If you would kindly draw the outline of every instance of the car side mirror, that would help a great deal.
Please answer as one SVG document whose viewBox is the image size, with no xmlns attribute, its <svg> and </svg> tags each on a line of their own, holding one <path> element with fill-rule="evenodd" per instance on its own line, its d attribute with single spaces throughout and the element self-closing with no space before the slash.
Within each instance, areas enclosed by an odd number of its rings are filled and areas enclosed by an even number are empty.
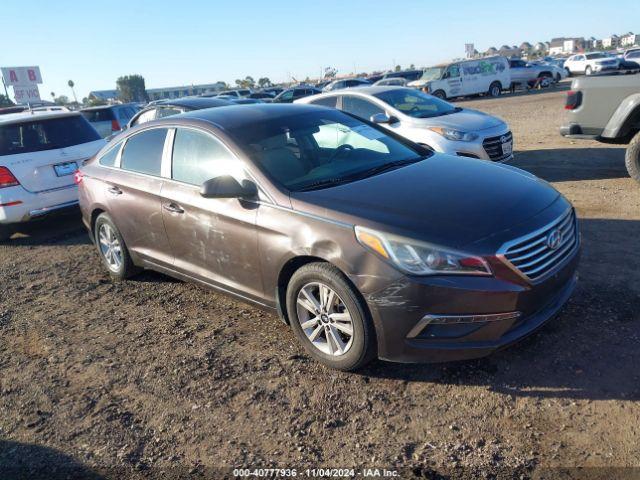
<svg viewBox="0 0 640 480">
<path fill-rule="evenodd" d="M 397 123 L 399 120 L 394 116 L 390 116 L 385 113 L 379 113 L 375 114 L 370 117 L 370 121 L 373 123 L 380 124 L 390 124 Z"/>
<path fill-rule="evenodd" d="M 391 119 L 387 114 L 383 113 L 376 113 L 370 117 L 370 121 L 373 123 L 380 124 L 386 124 L 391 123 L 390 121 Z"/>
<path fill-rule="evenodd" d="M 200 195 L 205 198 L 255 198 L 259 192 L 254 182 L 245 179 L 241 183 L 233 177 L 229 175 L 223 175 L 211 179 L 204 182 L 200 189 Z"/>
</svg>

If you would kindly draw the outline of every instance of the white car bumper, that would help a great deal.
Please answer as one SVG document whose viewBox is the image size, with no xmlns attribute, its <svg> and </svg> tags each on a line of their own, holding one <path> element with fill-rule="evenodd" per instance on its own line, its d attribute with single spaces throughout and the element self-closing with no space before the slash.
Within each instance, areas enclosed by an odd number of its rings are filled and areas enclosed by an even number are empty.
<svg viewBox="0 0 640 480">
<path fill-rule="evenodd" d="M 506 162 L 513 159 L 513 137 L 507 125 L 501 125 L 501 126 L 489 129 L 482 130 L 478 132 L 479 138 L 473 141 L 453 141 L 440 137 L 435 145 L 435 149 L 440 152 L 460 156 L 464 156 L 499 162 Z"/>
<path fill-rule="evenodd" d="M 77 187 L 75 184 L 61 188 L 35 193 L 28 192 L 21 186 L 11 187 L 0 189 L 0 223 L 5 225 L 9 224 L 25 222 L 35 218 L 43 216 L 55 211 L 74 206 L 78 204 L 78 194 Z"/>
</svg>

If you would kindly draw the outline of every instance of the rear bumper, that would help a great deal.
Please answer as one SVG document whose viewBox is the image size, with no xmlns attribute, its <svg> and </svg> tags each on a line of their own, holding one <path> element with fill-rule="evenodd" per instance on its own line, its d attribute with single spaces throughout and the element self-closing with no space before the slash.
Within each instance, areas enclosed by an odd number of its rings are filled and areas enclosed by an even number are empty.
<svg viewBox="0 0 640 480">
<path fill-rule="evenodd" d="M 437 277 L 414 279 L 406 277 L 376 295 L 370 295 L 367 299 L 378 336 L 378 353 L 380 358 L 397 362 L 443 362 L 479 358 L 506 347 L 533 333 L 556 315 L 571 296 L 577 281 L 576 271 L 579 260 L 579 248 L 563 267 L 546 281 L 534 285 L 493 277 Z M 463 317 L 463 321 L 442 322 L 442 316 Z M 429 323 L 430 317 L 440 317 L 440 321 Z"/>
<path fill-rule="evenodd" d="M 74 184 L 69 186 L 53 190 L 36 193 L 29 192 L 20 186 L 7 188 L 0 190 L 0 205 L 5 205 L 0 207 L 0 223 L 5 225 L 26 222 L 56 212 L 70 208 L 75 208 L 78 204 L 78 195 L 77 186 Z"/>
<path fill-rule="evenodd" d="M 599 138 L 600 132 L 596 133 L 592 128 L 591 130 L 585 129 L 580 125 L 575 123 L 571 123 L 566 125 L 562 125 L 559 130 L 560 134 L 566 138 L 583 139 L 591 139 L 595 140 Z"/>
</svg>

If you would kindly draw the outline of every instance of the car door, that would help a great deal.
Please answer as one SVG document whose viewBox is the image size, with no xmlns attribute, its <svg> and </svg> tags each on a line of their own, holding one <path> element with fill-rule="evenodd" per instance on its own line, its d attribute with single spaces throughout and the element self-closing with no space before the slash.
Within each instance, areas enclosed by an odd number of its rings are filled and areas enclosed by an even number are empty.
<svg viewBox="0 0 640 480">
<path fill-rule="evenodd" d="M 586 69 L 586 57 L 583 55 L 576 55 L 574 59 L 572 70 L 573 71 L 580 73 L 585 73 Z"/>
<path fill-rule="evenodd" d="M 446 82 L 448 89 L 447 96 L 460 96 L 473 93 L 475 92 L 470 91 L 466 91 L 469 89 L 465 89 L 461 75 L 461 69 L 458 64 L 454 64 L 447 67 L 446 78 Z"/>
<path fill-rule="evenodd" d="M 109 213 L 113 219 L 130 251 L 147 261 L 162 265 L 172 265 L 173 257 L 163 222 L 160 194 L 162 186 L 161 167 L 168 130 L 165 128 L 153 127 L 141 131 L 126 139 L 116 165 L 106 183 Z"/>
<path fill-rule="evenodd" d="M 263 298 L 262 278 L 259 270 L 256 222 L 258 203 L 233 198 L 205 198 L 200 195 L 200 186 L 206 181 L 220 175 L 231 175 L 240 181 L 248 178 L 241 161 L 218 139 L 208 132 L 192 128 L 180 127 L 171 132 L 174 136 L 172 153 L 171 171 L 164 174 L 172 179 L 166 181 L 162 190 L 162 211 L 167 233 L 174 257 L 174 268 L 179 272 L 241 295 L 256 299 Z"/>
</svg>

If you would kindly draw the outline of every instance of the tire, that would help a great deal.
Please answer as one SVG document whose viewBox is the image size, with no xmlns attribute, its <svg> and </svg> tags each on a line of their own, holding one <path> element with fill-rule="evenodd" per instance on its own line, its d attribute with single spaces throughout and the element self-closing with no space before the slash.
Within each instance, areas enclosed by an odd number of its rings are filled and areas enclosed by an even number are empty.
<svg viewBox="0 0 640 480">
<path fill-rule="evenodd" d="M 500 83 L 501 82 L 493 82 L 490 86 L 488 91 L 488 95 L 493 98 L 496 98 L 500 96 L 502 92 L 502 87 Z"/>
<path fill-rule="evenodd" d="M 571 69 L 565 68 L 568 77 L 572 77 L 572 72 L 569 70 Z"/>
<path fill-rule="evenodd" d="M 635 180 L 640 183 L 640 132 L 637 132 L 629 144 L 626 151 L 625 158 L 625 162 L 627 170 L 631 178 Z"/>
<path fill-rule="evenodd" d="M 555 78 L 556 83 L 559 83 L 562 79 L 561 75 L 558 73 L 556 73 Z"/>
<path fill-rule="evenodd" d="M 553 76 L 549 73 L 545 72 L 540 75 L 540 86 L 543 88 L 549 88 L 553 82 Z"/>
<path fill-rule="evenodd" d="M 585 69 L 585 74 L 586 76 L 590 76 L 592 74 L 592 70 L 591 66 L 587 65 Z"/>
<path fill-rule="evenodd" d="M 8 242 L 13 232 L 10 227 L 4 225 L 0 225 L 0 243 L 3 243 Z"/>
<path fill-rule="evenodd" d="M 102 213 L 97 217 L 94 227 L 94 236 L 95 244 L 102 262 L 109 272 L 113 280 L 120 281 L 131 277 L 139 273 L 140 269 L 134 265 L 125 243 L 118 229 L 115 225 L 113 221 L 107 213 Z"/>
<path fill-rule="evenodd" d="M 376 340 L 375 331 L 364 301 L 345 275 L 333 265 L 326 263 L 311 263 L 303 266 L 293 274 L 287 287 L 286 300 L 287 311 L 291 326 L 299 340 L 310 355 L 319 362 L 328 367 L 344 371 L 352 371 L 361 368 L 376 357 Z M 333 301 L 322 303 L 321 289 L 328 294 L 324 297 Z"/>
<path fill-rule="evenodd" d="M 440 99 L 446 100 L 446 93 L 442 90 L 436 90 L 432 95 Z"/>
</svg>

